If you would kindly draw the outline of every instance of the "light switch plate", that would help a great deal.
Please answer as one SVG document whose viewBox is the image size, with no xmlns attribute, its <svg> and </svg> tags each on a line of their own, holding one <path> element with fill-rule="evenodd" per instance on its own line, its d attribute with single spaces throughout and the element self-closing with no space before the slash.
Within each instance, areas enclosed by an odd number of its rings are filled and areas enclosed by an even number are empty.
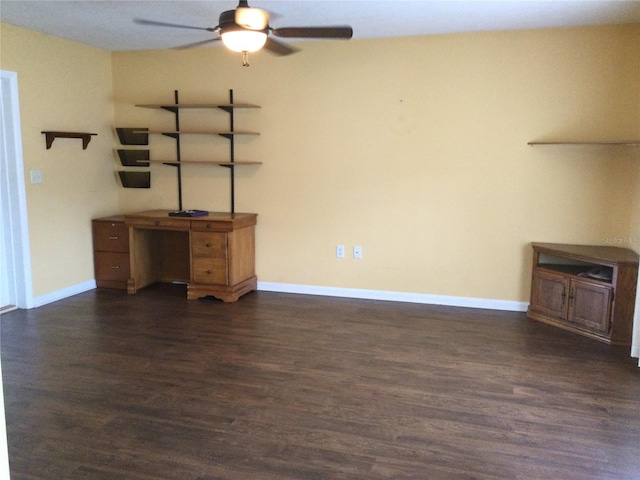
<svg viewBox="0 0 640 480">
<path fill-rule="evenodd" d="M 41 184 L 42 182 L 42 171 L 40 170 L 30 170 L 30 178 L 31 184 Z"/>
</svg>

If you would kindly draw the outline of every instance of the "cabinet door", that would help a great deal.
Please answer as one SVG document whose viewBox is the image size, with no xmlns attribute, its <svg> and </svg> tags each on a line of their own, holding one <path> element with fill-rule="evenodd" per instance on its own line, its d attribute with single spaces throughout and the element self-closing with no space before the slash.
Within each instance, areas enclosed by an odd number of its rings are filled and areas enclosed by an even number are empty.
<svg viewBox="0 0 640 480">
<path fill-rule="evenodd" d="M 531 306 L 531 309 L 548 316 L 563 320 L 567 319 L 568 305 L 569 282 L 566 277 L 561 275 L 542 271 L 535 271 L 533 278 Z"/>
<path fill-rule="evenodd" d="M 600 333 L 608 333 L 610 328 L 610 321 L 613 292 L 612 287 L 579 280 L 573 280 L 571 286 L 571 295 L 568 320 L 573 323 L 589 330 Z"/>
</svg>

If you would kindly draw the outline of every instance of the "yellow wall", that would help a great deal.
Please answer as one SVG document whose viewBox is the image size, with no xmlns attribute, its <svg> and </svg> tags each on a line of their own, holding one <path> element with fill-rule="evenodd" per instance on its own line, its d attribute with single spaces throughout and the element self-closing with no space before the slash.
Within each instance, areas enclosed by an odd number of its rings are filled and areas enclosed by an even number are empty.
<svg viewBox="0 0 640 480">
<path fill-rule="evenodd" d="M 32 265 L 33 291 L 36 298 L 94 280 L 90 219 L 118 211 L 117 183 L 113 177 L 113 108 L 110 52 L 70 42 L 8 25 L 2 24 L 0 31 L 0 69 L 17 72 L 18 79 L 25 176 Z M 50 149 L 46 151 L 43 130 L 53 130 L 97 133 L 85 151 L 80 141 L 75 139 L 56 139 Z M 29 171 L 33 169 L 42 171 L 43 183 L 39 185 L 30 185 Z"/>
<path fill-rule="evenodd" d="M 174 168 L 152 165 L 152 189 L 122 189 L 113 175 L 119 167 L 113 126 L 172 128 L 172 116 L 167 112 L 136 108 L 135 103 L 171 102 L 176 88 L 183 102 L 226 102 L 229 88 L 234 90 L 236 101 L 258 103 L 262 109 L 236 114 L 236 128 L 261 131 L 260 137 L 237 141 L 237 159 L 264 161 L 262 166 L 237 169 L 236 210 L 258 212 L 257 269 L 259 281 L 470 297 L 526 302 L 529 295 L 530 241 L 606 244 L 640 236 L 638 208 L 640 161 L 637 147 L 529 147 L 527 141 L 558 138 L 597 139 L 636 137 L 640 134 L 640 26 L 479 33 L 341 42 L 302 42 L 300 54 L 279 58 L 262 51 L 251 56 L 251 68 L 242 68 L 240 56 L 218 47 L 175 51 L 109 52 L 2 25 L 1 68 L 18 72 L 26 175 L 30 169 L 42 169 L 45 183 L 27 187 L 35 295 L 42 295 L 92 279 L 90 217 L 153 208 L 177 208 Z M 184 207 L 226 211 L 229 207 L 228 170 L 211 166 L 184 167 Z M 191 136 L 183 140 L 183 158 L 225 157 L 229 148 L 225 138 Z M 86 130 L 99 133 L 84 152 L 78 140 L 56 140 L 51 150 L 44 150 L 43 129 Z M 227 128 L 223 111 L 189 112 L 182 114 L 182 127 Z M 152 158 L 174 155 L 171 138 L 152 136 Z M 363 245 L 363 260 L 350 259 L 352 245 Z M 347 246 L 347 259 L 335 259 L 335 244 Z"/>
<path fill-rule="evenodd" d="M 237 115 L 236 128 L 257 129 L 263 135 L 239 144 L 237 158 L 264 161 L 264 165 L 237 170 L 236 211 L 259 212 L 257 235 L 257 272 L 260 281 L 470 297 L 527 302 L 529 293 L 530 241 L 605 244 L 640 234 L 632 202 L 640 177 L 638 147 L 530 147 L 527 141 L 565 138 L 589 140 L 635 137 L 640 133 L 640 26 L 481 33 L 342 42 L 304 42 L 298 55 L 276 58 L 265 52 L 250 55 L 251 68 L 242 68 L 240 56 L 218 47 L 168 51 L 118 52 L 113 55 L 116 125 L 170 128 L 173 119 L 169 113 L 132 107 L 137 103 L 171 102 L 176 88 L 183 102 L 224 101 L 231 87 L 237 101 L 258 103 L 263 109 Z M 221 167 L 184 167 L 185 208 L 228 210 L 228 172 Z M 174 168 L 154 164 L 150 191 L 119 190 L 123 211 L 157 207 L 177 208 Z M 191 137 L 183 141 L 183 158 L 200 158 L 206 141 L 215 155 L 226 154 L 226 139 Z M 184 112 L 181 127 L 227 124 L 223 112 Z M 151 137 L 152 159 L 172 154 L 171 139 Z M 347 259 L 335 259 L 335 244 L 347 245 Z M 352 245 L 363 246 L 363 260 L 350 259 Z"/>
</svg>

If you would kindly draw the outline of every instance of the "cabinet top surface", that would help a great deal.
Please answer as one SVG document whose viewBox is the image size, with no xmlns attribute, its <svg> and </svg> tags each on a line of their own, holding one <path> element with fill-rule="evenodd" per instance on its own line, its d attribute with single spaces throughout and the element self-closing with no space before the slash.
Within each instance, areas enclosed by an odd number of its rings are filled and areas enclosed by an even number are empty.
<svg viewBox="0 0 640 480">
<path fill-rule="evenodd" d="M 633 265 L 638 265 L 639 260 L 639 256 L 635 251 L 625 248 L 609 246 L 580 245 L 545 243 L 541 243 L 533 242 L 532 246 L 534 250 L 571 257 L 576 259 L 593 260 L 597 260 L 616 263 L 623 263 Z"/>
<path fill-rule="evenodd" d="M 94 222 L 111 222 L 120 223 L 125 221 L 123 220 L 125 220 L 123 215 L 112 215 L 114 216 L 104 217 L 93 219 Z"/>
<path fill-rule="evenodd" d="M 124 215 L 125 218 L 134 218 L 161 219 L 170 218 L 173 220 L 182 220 L 191 222 L 196 221 L 201 221 L 232 222 L 257 217 L 257 214 L 253 213 L 237 213 L 215 212 L 210 212 L 206 215 L 194 217 L 177 217 L 173 216 L 169 217 L 169 213 L 175 210 L 150 210 L 148 211 L 138 212 Z"/>
</svg>

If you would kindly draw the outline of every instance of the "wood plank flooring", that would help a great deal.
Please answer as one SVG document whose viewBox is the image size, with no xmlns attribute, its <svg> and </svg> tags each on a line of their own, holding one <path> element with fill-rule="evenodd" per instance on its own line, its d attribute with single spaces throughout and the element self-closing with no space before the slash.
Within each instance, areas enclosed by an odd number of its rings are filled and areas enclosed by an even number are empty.
<svg viewBox="0 0 640 480">
<path fill-rule="evenodd" d="M 12 479 L 187 480 L 448 479 L 463 480 L 638 480 L 640 476 L 640 369 L 625 349 L 618 349 L 530 320 L 520 313 L 258 292 L 251 293 L 232 305 L 209 299 L 187 302 L 183 286 L 157 285 L 130 296 L 119 291 L 95 290 L 33 310 L 8 312 L 1 317 L 1 349 L 10 462 Z"/>
</svg>

